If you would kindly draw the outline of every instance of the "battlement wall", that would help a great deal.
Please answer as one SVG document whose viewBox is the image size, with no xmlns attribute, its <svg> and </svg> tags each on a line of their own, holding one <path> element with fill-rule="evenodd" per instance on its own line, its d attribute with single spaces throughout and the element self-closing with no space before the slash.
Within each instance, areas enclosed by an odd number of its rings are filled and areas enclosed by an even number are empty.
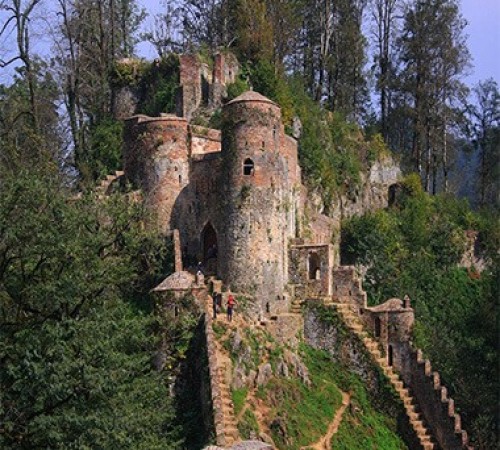
<svg viewBox="0 0 500 450">
<path fill-rule="evenodd" d="M 441 448 L 446 449 L 473 449 L 468 443 L 468 433 L 462 428 L 461 417 L 455 410 L 454 400 L 448 394 L 446 387 L 441 384 L 439 372 L 433 371 L 430 361 L 423 358 L 422 351 L 413 349 L 409 343 L 405 343 L 406 347 L 406 358 L 402 359 L 401 367 L 396 367 L 400 372 L 402 379 L 410 388 L 417 399 L 427 423 L 438 441 Z"/>
<path fill-rule="evenodd" d="M 210 312 L 208 311 L 205 315 L 205 331 L 207 350 L 209 374 L 210 378 L 210 390 L 213 413 L 213 418 L 216 441 L 216 445 L 223 446 L 227 445 L 226 438 L 226 434 L 223 411 L 223 398 L 218 380 L 219 378 L 219 372 L 222 368 L 219 363 L 217 356 L 216 341 L 215 334 L 212 327 L 212 321 Z"/>
</svg>

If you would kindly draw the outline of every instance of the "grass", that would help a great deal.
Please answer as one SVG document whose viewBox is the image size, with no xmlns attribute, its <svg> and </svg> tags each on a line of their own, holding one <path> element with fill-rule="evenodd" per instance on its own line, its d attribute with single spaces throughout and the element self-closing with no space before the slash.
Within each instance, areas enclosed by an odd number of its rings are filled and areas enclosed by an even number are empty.
<svg viewBox="0 0 500 450">
<path fill-rule="evenodd" d="M 311 385 L 307 386 L 298 379 L 294 378 L 286 379 L 272 379 L 266 389 L 266 393 L 260 392 L 258 394 L 264 396 L 272 403 L 274 419 L 274 423 L 280 423 L 280 427 L 271 425 L 271 430 L 273 439 L 279 448 L 294 450 L 317 441 L 326 431 L 336 411 L 341 404 L 341 394 L 334 379 L 330 376 L 330 371 L 324 370 L 324 364 L 310 365 L 309 357 L 305 364 L 308 365 Z"/>
<path fill-rule="evenodd" d="M 338 449 L 351 450 L 357 449 L 362 450 L 371 449 L 398 450 L 407 448 L 403 441 L 396 433 L 396 421 L 385 415 L 377 412 L 371 403 L 362 380 L 338 364 L 334 363 L 326 352 L 313 349 L 304 345 L 301 348 L 304 360 L 308 366 L 312 378 L 319 376 L 323 373 L 328 372 L 329 376 L 342 390 L 351 394 L 350 406 L 345 411 L 338 431 L 332 440 L 332 448 Z"/>
<path fill-rule="evenodd" d="M 243 408 L 245 404 L 245 402 L 248 392 L 248 388 L 245 387 L 240 389 L 236 389 L 232 391 L 232 398 L 234 407 L 234 411 L 236 416 L 240 413 Z"/>
<path fill-rule="evenodd" d="M 214 321 L 212 324 L 212 328 L 214 332 L 217 339 L 218 340 L 220 341 L 226 332 L 227 331 L 227 327 L 225 324 L 216 322 Z"/>
<path fill-rule="evenodd" d="M 333 361 L 327 353 L 302 344 L 300 351 L 302 359 L 309 371 L 311 385 L 307 386 L 296 378 L 283 379 L 273 378 L 266 387 L 261 387 L 256 395 L 265 400 L 272 409 L 270 420 L 270 426 L 272 437 L 278 448 L 294 450 L 312 444 L 320 439 L 325 433 L 341 403 L 342 398 L 340 390 L 351 393 L 351 406 L 346 409 L 338 432 L 332 440 L 332 448 L 349 449 L 382 449 L 386 450 L 405 449 L 405 444 L 396 433 L 396 424 L 394 420 L 376 411 L 372 404 L 361 379 Z"/>
<path fill-rule="evenodd" d="M 260 431 L 258 423 L 256 418 L 254 414 L 251 410 L 247 409 L 238 424 L 238 429 L 241 438 L 246 439 L 250 439 L 254 437 L 258 436 Z M 256 436 L 252 436 L 254 433 Z"/>
</svg>

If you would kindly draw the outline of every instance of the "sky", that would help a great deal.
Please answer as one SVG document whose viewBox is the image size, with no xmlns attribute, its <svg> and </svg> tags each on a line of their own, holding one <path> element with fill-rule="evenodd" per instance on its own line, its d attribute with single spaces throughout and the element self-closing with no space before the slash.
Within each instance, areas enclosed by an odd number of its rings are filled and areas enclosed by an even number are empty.
<svg viewBox="0 0 500 450">
<path fill-rule="evenodd" d="M 500 0 L 462 0 L 462 14 L 468 23 L 465 31 L 468 36 L 468 46 L 472 56 L 472 66 L 464 80 L 470 86 L 474 85 L 480 80 L 484 80 L 491 77 L 500 84 Z M 32 30 L 34 34 L 31 40 L 35 51 L 42 53 L 48 52 L 50 45 L 46 28 L 51 26 L 51 12 L 49 6 L 53 0 L 45 0 L 45 7 L 43 13 L 37 19 L 37 23 L 41 24 L 40 29 L 45 31 L 37 33 L 36 29 Z M 146 19 L 145 27 L 151 26 L 153 13 L 161 11 L 161 5 L 159 0 L 137 0 L 151 16 Z M 140 56 L 151 59 L 157 56 L 152 45 L 145 43 L 138 45 L 138 52 Z M 6 83 L 11 75 L 11 71 L 7 69 L 0 69 L 0 83 Z M 9 43 L 3 38 L 0 42 L 0 53 L 4 52 Z M 0 11 L 0 28 L 3 23 L 5 15 Z M 170 2 L 174 0 L 163 0 Z"/>
</svg>

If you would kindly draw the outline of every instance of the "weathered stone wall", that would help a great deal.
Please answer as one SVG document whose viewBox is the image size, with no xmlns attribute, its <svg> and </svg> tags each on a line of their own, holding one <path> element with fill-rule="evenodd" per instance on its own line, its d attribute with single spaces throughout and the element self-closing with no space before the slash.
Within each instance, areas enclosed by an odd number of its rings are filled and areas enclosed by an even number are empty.
<svg viewBox="0 0 500 450">
<path fill-rule="evenodd" d="M 214 65 L 212 79 L 212 83 L 210 86 L 209 105 L 213 108 L 217 108 L 221 106 L 223 97 L 224 99 L 227 95 L 227 85 L 234 82 L 240 70 L 239 64 L 235 56 L 229 52 L 222 53 L 219 53 L 214 56 Z"/>
<path fill-rule="evenodd" d="M 190 125 L 191 136 L 191 155 L 203 155 L 203 154 L 219 152 L 221 151 L 221 134 L 219 130 L 215 130 L 208 128 L 197 126 Z"/>
<path fill-rule="evenodd" d="M 218 381 L 218 373 L 221 368 L 217 359 L 216 340 L 212 326 L 212 322 L 210 312 L 205 315 L 205 331 L 209 373 L 210 377 L 210 384 L 211 402 L 213 410 L 213 423 L 215 431 L 216 443 L 222 446 L 226 445 L 224 424 L 223 415 L 223 399 Z"/>
<path fill-rule="evenodd" d="M 202 101 L 202 71 L 202 65 L 197 54 L 184 54 L 180 56 L 180 87 L 178 99 L 177 115 L 190 120 L 194 112 L 200 105 Z"/>
<path fill-rule="evenodd" d="M 362 284 L 354 266 L 338 266 L 333 271 L 333 297 L 336 302 L 351 304 L 354 312 L 359 313 L 367 304 L 367 294 L 362 288 Z"/>
<path fill-rule="evenodd" d="M 225 229 L 225 222 L 221 205 L 219 200 L 220 196 L 220 169 L 221 165 L 220 152 L 203 155 L 192 155 L 190 167 L 190 183 L 186 186 L 175 200 L 171 221 L 171 226 L 179 229 L 183 256 L 185 264 L 192 265 L 199 261 L 203 261 L 204 252 L 203 245 L 203 231 L 206 226 L 211 226 L 215 231 L 217 238 L 218 253 L 222 258 L 225 253 L 224 243 L 221 239 Z"/>
<path fill-rule="evenodd" d="M 295 296 L 301 298 L 307 298 L 322 297 L 331 295 L 333 260 L 333 245 L 297 245 L 291 244 L 289 247 L 289 257 L 288 276 L 290 284 L 294 285 Z"/>
<path fill-rule="evenodd" d="M 386 158 L 382 161 L 376 161 L 372 166 L 367 174 L 361 173 L 361 184 L 342 195 L 334 202 L 332 210 L 339 211 L 341 218 L 348 218 L 357 215 L 361 215 L 367 212 L 385 208 L 389 205 L 389 193 L 390 187 L 398 182 L 401 177 L 401 171 L 398 165 L 390 158 Z"/>
<path fill-rule="evenodd" d="M 412 392 L 418 401 L 426 421 L 441 448 L 445 450 L 454 450 L 471 448 L 468 444 L 468 437 L 466 431 L 462 429 L 460 414 L 455 412 L 454 400 L 448 396 L 446 387 L 441 385 L 439 372 L 432 371 L 431 362 L 423 359 L 421 351 L 412 348 L 407 342 L 405 346 L 405 357 L 401 359 L 395 367 L 400 373 L 405 384 L 409 386 Z"/>
<path fill-rule="evenodd" d="M 140 115 L 132 117 L 125 121 L 123 159 L 124 157 L 124 170 L 127 177 L 137 188 L 143 189 L 147 203 L 157 212 L 160 228 L 165 231 L 171 230 L 170 225 L 170 220 L 176 199 L 184 188 L 189 184 L 189 153 L 188 124 L 185 119 L 169 115 L 153 118 Z"/>
<path fill-rule="evenodd" d="M 295 235 L 294 192 L 291 186 L 292 182 L 288 179 L 287 160 L 280 147 L 283 131 L 280 110 L 274 103 L 257 93 L 249 92 L 226 104 L 223 111 L 224 125 L 222 135 L 223 177 L 222 182 L 223 190 L 221 200 L 224 204 L 224 216 L 226 223 L 225 233 L 223 237 L 225 254 L 220 266 L 222 278 L 236 290 L 253 294 L 264 312 L 266 303 L 278 305 L 284 302 L 276 302 L 283 294 L 288 275 L 287 240 Z M 245 173 L 245 167 L 248 163 L 253 164 L 252 168 Z"/>
</svg>

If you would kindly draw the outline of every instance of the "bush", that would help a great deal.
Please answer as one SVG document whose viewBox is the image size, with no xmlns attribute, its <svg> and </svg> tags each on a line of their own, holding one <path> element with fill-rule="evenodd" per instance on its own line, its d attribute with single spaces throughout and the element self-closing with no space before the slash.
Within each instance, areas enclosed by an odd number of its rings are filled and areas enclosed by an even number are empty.
<svg viewBox="0 0 500 450">
<path fill-rule="evenodd" d="M 123 122 L 115 120 L 110 117 L 107 117 L 96 125 L 90 129 L 90 154 L 87 160 L 87 165 L 92 175 L 92 179 L 99 179 L 108 174 L 120 169 L 122 164 Z"/>
</svg>

